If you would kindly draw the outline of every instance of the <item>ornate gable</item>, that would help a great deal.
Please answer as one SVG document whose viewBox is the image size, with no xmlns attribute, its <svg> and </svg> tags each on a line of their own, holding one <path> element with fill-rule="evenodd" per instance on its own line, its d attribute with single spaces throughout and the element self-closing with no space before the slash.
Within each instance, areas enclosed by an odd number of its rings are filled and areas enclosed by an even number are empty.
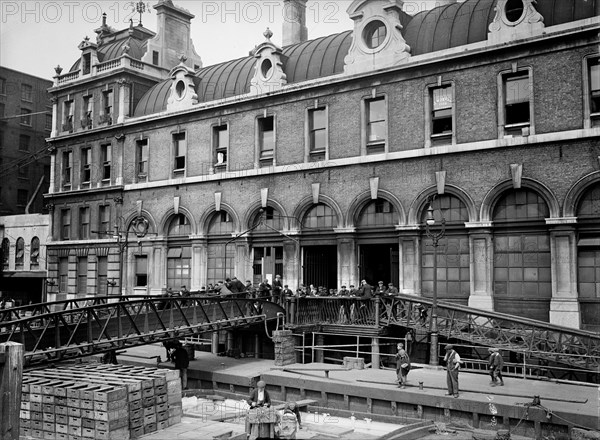
<svg viewBox="0 0 600 440">
<path fill-rule="evenodd" d="M 400 20 L 400 15 L 404 0 L 355 0 L 346 11 L 354 22 L 353 40 L 348 54 L 345 58 L 345 65 L 344 70 L 346 74 L 353 74 L 372 71 L 397 65 L 407 60 L 410 56 L 410 48 L 407 44 L 401 32 L 402 26 Z"/>
<path fill-rule="evenodd" d="M 167 103 L 167 111 L 174 111 L 187 109 L 198 103 L 198 96 L 195 91 L 194 74 L 194 70 L 190 69 L 183 63 L 187 60 L 185 56 L 180 56 L 180 64 L 173 68 L 169 75 L 172 80 L 172 82 Z"/>
<path fill-rule="evenodd" d="M 489 25 L 488 40 L 493 43 L 501 43 L 527 37 L 541 34 L 545 26 L 543 16 L 535 9 L 536 0 L 498 0 L 495 9 L 496 13 L 493 22 Z"/>
<path fill-rule="evenodd" d="M 273 33 L 268 27 L 263 34 L 267 40 L 254 50 L 254 55 L 256 59 L 254 76 L 251 80 L 250 94 L 254 95 L 268 93 L 280 89 L 287 84 L 287 77 L 283 70 L 282 53 L 282 49 L 275 45 L 271 40 Z"/>
</svg>

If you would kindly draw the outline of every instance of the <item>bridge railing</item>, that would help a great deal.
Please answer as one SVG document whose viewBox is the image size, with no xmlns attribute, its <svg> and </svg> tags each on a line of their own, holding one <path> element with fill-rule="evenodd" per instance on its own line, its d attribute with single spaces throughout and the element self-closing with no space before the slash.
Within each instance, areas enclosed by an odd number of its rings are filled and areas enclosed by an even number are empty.
<svg viewBox="0 0 600 440">
<path fill-rule="evenodd" d="M 525 350 L 547 361 L 563 363 L 591 370 L 600 369 L 600 335 L 592 332 L 567 328 L 536 320 L 496 312 L 470 308 L 466 306 L 438 301 L 437 314 L 437 325 L 439 334 L 446 337 L 470 342 L 474 344 L 493 346 L 509 350 L 521 351 Z M 402 294 L 391 297 L 375 298 L 367 300 L 349 297 L 315 297 L 293 298 L 288 301 L 288 322 L 295 325 L 306 325 L 322 323 L 380 327 L 378 326 L 397 325 L 430 331 L 432 300 L 428 298 Z"/>
<path fill-rule="evenodd" d="M 15 341 L 25 345 L 26 359 L 29 364 L 80 357 L 109 350 L 192 335 L 206 331 L 213 331 L 277 318 L 284 310 L 274 303 L 230 297 L 193 296 L 185 297 L 124 296 L 120 297 L 84 298 L 21 307 L 0 312 L 0 342 Z"/>
</svg>

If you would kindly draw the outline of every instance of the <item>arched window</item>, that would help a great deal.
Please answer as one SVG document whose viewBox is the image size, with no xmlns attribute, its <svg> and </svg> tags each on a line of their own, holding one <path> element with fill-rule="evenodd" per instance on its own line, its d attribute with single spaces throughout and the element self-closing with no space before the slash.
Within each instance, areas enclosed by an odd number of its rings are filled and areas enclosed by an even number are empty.
<svg viewBox="0 0 600 440">
<path fill-rule="evenodd" d="M 3 268 L 4 270 L 8 270 L 9 266 L 10 252 L 10 242 L 8 238 L 4 238 L 2 242 L 2 262 Z"/>
<path fill-rule="evenodd" d="M 258 211 L 251 222 L 250 227 L 257 225 L 261 220 L 262 222 L 257 228 L 253 230 L 253 233 L 276 233 L 276 231 L 281 231 L 284 229 L 285 224 L 284 219 L 281 215 L 278 210 L 269 206 Z"/>
<path fill-rule="evenodd" d="M 234 224 L 233 220 L 228 212 L 223 210 L 215 213 L 212 217 L 209 223 L 208 230 L 208 235 L 219 235 L 230 234 L 234 232 Z"/>
<path fill-rule="evenodd" d="M 581 314 L 581 323 L 582 329 L 593 331 L 600 331 L 600 233 L 597 226 L 600 222 L 600 183 L 595 183 L 586 190 L 579 201 L 576 212 L 578 220 L 577 263 L 578 275 L 578 290 Z"/>
<path fill-rule="evenodd" d="M 32 270 L 40 268 L 39 267 L 40 245 L 40 241 L 38 237 L 33 237 L 32 242 L 31 240 L 30 261 L 30 267 Z"/>
<path fill-rule="evenodd" d="M 421 240 L 422 270 L 421 274 L 422 282 L 422 291 L 425 296 L 432 297 L 433 289 L 437 289 L 438 297 L 443 300 L 466 305 L 470 294 L 470 262 L 469 239 L 464 227 L 464 223 L 469 221 L 467 206 L 456 196 L 448 194 L 436 196 L 431 203 L 435 222 L 431 232 L 438 232 L 443 217 L 446 225 L 445 234 L 439 242 L 437 249 L 433 248 L 431 239 L 424 233 Z M 428 204 L 421 212 L 421 224 L 425 224 Z M 434 286 L 434 267 L 437 272 L 437 286 Z M 434 254 L 437 254 L 437 261 L 434 265 Z"/>
<path fill-rule="evenodd" d="M 167 256 L 167 287 L 177 291 L 183 286 L 190 287 L 191 273 L 191 245 L 188 238 L 192 231 L 191 224 L 188 218 L 183 214 L 176 214 L 168 225 L 168 236 L 169 242 Z"/>
<path fill-rule="evenodd" d="M 316 230 L 325 229 L 331 229 L 337 226 L 337 217 L 333 209 L 322 203 L 320 203 L 313 206 L 306 214 L 301 225 L 303 229 L 310 229 Z"/>
<path fill-rule="evenodd" d="M 494 207 L 492 219 L 494 223 L 494 270 L 493 274 L 494 306 L 496 311 L 524 316 L 529 318 L 548 321 L 551 295 L 552 296 L 550 238 L 544 219 L 549 217 L 549 206 L 539 194 L 529 189 L 512 189 L 505 192 Z"/>
<path fill-rule="evenodd" d="M 23 269 L 24 259 L 25 245 L 24 247 L 24 239 L 20 236 L 17 240 L 16 244 L 15 257 L 15 270 L 21 270 Z"/>
<path fill-rule="evenodd" d="M 226 243 L 232 239 L 232 233 L 236 230 L 232 216 L 226 211 L 222 210 L 212 214 L 208 224 L 208 247 L 207 270 L 207 283 L 214 284 L 219 281 L 223 281 L 225 278 L 233 276 L 234 267 L 235 243 Z"/>
<path fill-rule="evenodd" d="M 394 207 L 392 203 L 384 199 L 376 199 L 367 204 L 360 213 L 357 224 L 358 227 L 394 226 L 396 215 Z"/>
<path fill-rule="evenodd" d="M 180 236 L 186 236 L 190 235 L 192 230 L 190 222 L 188 218 L 183 214 L 176 214 L 172 219 L 169 224 L 168 228 L 167 233 L 169 237 Z"/>
</svg>

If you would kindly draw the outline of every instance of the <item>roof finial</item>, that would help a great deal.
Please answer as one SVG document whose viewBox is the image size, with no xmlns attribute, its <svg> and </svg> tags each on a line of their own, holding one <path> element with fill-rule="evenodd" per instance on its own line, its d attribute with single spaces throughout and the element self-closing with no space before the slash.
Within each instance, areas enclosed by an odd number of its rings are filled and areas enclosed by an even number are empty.
<svg viewBox="0 0 600 440">
<path fill-rule="evenodd" d="M 54 69 L 57 75 L 60 75 L 63 70 L 63 68 L 59 65 L 57 65 Z"/>
<path fill-rule="evenodd" d="M 141 0 L 139 2 L 135 4 L 134 12 L 137 12 L 140 16 L 139 22 L 139 26 L 142 26 L 142 14 L 146 12 L 146 7 L 145 3 Z"/>
<path fill-rule="evenodd" d="M 183 54 L 182 53 L 179 57 L 180 63 L 183 64 L 187 61 L 187 57 Z"/>
<path fill-rule="evenodd" d="M 102 15 L 102 27 L 106 27 L 107 25 L 106 21 L 107 19 L 107 14 L 104 12 Z"/>
<path fill-rule="evenodd" d="M 273 35 L 273 33 L 268 26 L 263 34 L 264 35 L 266 39 L 270 41 L 270 39 Z"/>
</svg>

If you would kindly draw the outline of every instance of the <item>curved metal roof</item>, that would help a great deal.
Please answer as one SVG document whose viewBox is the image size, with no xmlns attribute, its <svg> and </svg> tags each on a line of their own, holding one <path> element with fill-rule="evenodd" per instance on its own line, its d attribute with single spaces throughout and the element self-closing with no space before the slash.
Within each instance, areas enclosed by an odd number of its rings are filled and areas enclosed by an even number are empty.
<svg viewBox="0 0 600 440">
<path fill-rule="evenodd" d="M 129 50 L 128 54 L 132 59 L 141 60 L 147 49 L 147 42 L 149 35 L 142 39 L 136 38 L 133 36 L 127 36 L 127 38 L 120 38 L 114 41 L 102 45 L 98 47 L 97 54 L 99 62 L 109 61 L 120 57 L 123 53 L 123 48 L 125 45 L 129 46 Z M 78 59 L 73 65 L 70 70 L 72 72 L 79 69 L 81 59 Z"/>
<path fill-rule="evenodd" d="M 284 69 L 288 83 L 295 83 L 341 73 L 344 67 L 344 57 L 348 52 L 352 38 L 352 31 L 347 31 L 342 33 L 328 36 L 295 45 L 288 46 L 283 49 Z M 197 88 L 197 94 L 200 102 L 206 102 L 249 93 L 251 79 L 254 75 L 254 68 L 256 59 L 253 55 L 203 68 L 195 74 L 199 81 Z M 136 107 L 134 117 L 165 111 L 171 79 L 167 79 L 150 89 L 142 98 Z"/>
<path fill-rule="evenodd" d="M 412 17 L 404 13 L 400 15 L 405 40 L 410 47 L 413 56 L 487 40 L 488 28 L 495 15 L 494 10 L 497 0 L 468 0 L 462 3 L 453 3 L 418 13 Z M 353 32 L 347 31 L 342 33 L 319 38 L 283 48 L 282 58 L 288 83 L 295 83 L 342 73 L 344 68 L 344 59 L 351 45 Z M 255 56 L 249 56 L 204 68 L 195 74 L 199 79 L 197 92 L 200 103 L 249 93 L 250 89 L 250 81 L 254 74 Z M 535 5 L 544 18 L 545 25 L 549 26 L 600 15 L 600 0 L 542 0 Z M 170 79 L 155 86 L 144 95 L 137 106 L 134 115 L 141 116 L 166 110 Z"/>
</svg>

